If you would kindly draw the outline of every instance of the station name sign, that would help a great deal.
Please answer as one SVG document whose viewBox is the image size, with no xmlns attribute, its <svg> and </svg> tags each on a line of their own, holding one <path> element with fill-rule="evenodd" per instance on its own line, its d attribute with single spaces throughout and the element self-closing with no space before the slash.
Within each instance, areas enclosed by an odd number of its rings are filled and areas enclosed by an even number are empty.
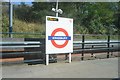
<svg viewBox="0 0 120 80">
<path fill-rule="evenodd" d="M 46 54 L 53 54 L 62 53 L 66 53 L 73 52 L 73 19 L 69 18 L 56 17 L 50 16 L 46 16 Z"/>
</svg>

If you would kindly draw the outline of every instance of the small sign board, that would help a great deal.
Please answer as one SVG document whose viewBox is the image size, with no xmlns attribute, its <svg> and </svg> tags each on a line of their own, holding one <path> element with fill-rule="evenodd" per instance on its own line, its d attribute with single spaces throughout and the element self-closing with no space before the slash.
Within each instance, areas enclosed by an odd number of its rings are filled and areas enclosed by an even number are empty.
<svg viewBox="0 0 120 80">
<path fill-rule="evenodd" d="M 56 17 L 50 16 L 46 16 L 46 54 L 50 54 L 65 53 L 72 53 L 73 51 L 73 19 L 68 18 Z"/>
</svg>

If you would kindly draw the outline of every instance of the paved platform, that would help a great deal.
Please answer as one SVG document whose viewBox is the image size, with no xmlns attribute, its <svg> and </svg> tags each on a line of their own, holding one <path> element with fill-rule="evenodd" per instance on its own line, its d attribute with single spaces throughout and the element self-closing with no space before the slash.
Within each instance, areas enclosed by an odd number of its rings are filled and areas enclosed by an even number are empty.
<svg viewBox="0 0 120 80">
<path fill-rule="evenodd" d="M 110 58 L 108 59 L 97 59 L 93 60 L 79 61 L 73 61 L 72 63 L 62 62 L 55 63 L 51 63 L 47 66 L 43 64 L 31 65 L 23 64 L 7 65 L 2 66 L 2 77 L 5 78 L 118 78 L 118 58 Z"/>
</svg>

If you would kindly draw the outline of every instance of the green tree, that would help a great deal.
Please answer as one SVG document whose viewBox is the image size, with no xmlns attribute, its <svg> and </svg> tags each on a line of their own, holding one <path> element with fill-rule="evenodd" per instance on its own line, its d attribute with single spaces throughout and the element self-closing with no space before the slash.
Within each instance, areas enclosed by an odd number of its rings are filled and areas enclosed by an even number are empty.
<svg viewBox="0 0 120 80">
<path fill-rule="evenodd" d="M 20 5 L 14 5 L 14 16 L 19 19 L 25 21 L 30 21 L 29 15 L 30 17 L 29 13 L 30 15 L 30 11 L 31 7 L 27 5 L 23 2 L 22 1 Z"/>
<path fill-rule="evenodd" d="M 120 1 L 119 3 L 115 2 L 82 2 L 59 2 L 59 8 L 63 10 L 63 14 L 59 14 L 60 17 L 73 18 L 74 20 L 74 33 L 81 33 L 100 34 L 117 34 L 119 32 L 120 28 L 119 29 L 120 22 L 119 22 L 120 20 L 118 20 L 120 16 Z M 56 2 L 34 2 L 33 1 L 32 6 L 29 6 L 24 3 L 21 3 L 21 5 L 15 6 L 14 5 L 14 9 L 15 11 L 14 16 L 19 19 L 28 22 L 35 22 L 45 24 L 45 17 L 48 16 L 55 16 L 55 14 L 51 9 L 56 7 Z"/>
</svg>

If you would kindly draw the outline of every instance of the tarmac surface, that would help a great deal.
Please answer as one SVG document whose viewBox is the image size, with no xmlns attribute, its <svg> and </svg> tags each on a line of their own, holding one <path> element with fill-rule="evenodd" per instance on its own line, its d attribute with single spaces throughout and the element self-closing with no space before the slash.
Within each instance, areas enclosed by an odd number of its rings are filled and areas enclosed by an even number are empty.
<svg viewBox="0 0 120 80">
<path fill-rule="evenodd" d="M 32 65 L 22 64 L 7 65 L 3 65 L 2 68 L 2 78 L 118 78 L 118 59 L 116 56 L 115 58 L 101 59 L 90 60 L 80 61 L 72 61 L 72 63 L 68 63 L 67 61 L 55 63 L 51 63 L 47 66 L 43 64 Z"/>
</svg>

